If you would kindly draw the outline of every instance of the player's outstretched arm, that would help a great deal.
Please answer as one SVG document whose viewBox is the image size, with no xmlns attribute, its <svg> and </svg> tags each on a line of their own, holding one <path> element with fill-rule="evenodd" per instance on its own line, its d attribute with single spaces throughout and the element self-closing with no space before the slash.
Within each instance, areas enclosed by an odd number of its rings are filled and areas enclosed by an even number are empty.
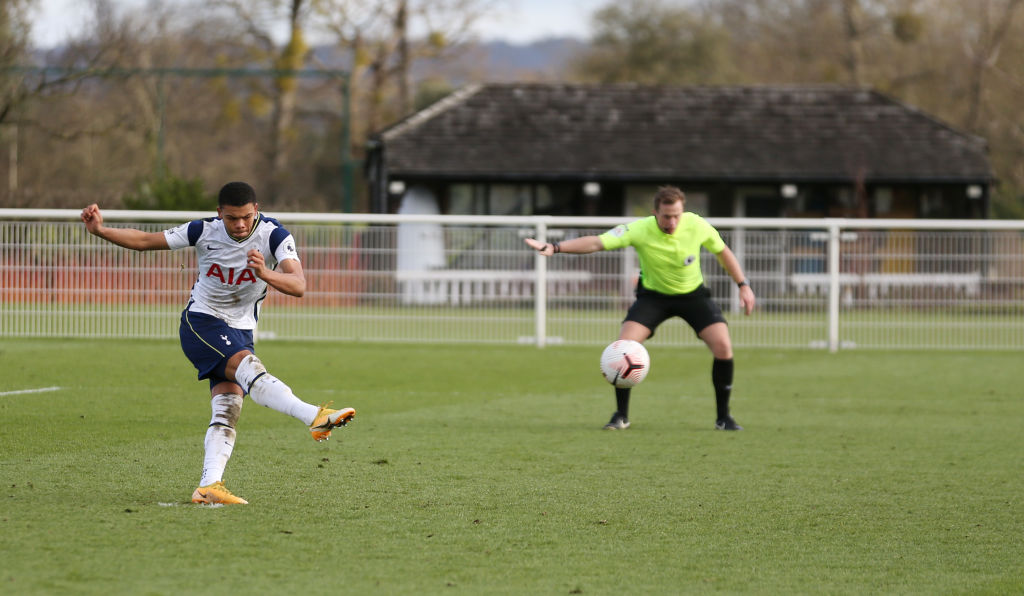
<svg viewBox="0 0 1024 596">
<path fill-rule="evenodd" d="M 598 236 L 591 235 L 575 238 L 561 242 L 551 243 L 543 243 L 531 238 L 524 238 L 526 244 L 544 256 L 551 256 L 557 252 L 561 252 L 575 254 L 587 254 L 600 251 L 604 249 L 603 244 Z"/>
<path fill-rule="evenodd" d="M 152 233 L 130 228 L 110 228 L 103 225 L 103 219 L 100 210 L 96 204 L 92 204 L 82 210 L 81 219 L 85 225 L 88 232 L 112 243 L 122 247 L 139 251 L 169 249 L 165 235 L 161 232 Z"/>
</svg>

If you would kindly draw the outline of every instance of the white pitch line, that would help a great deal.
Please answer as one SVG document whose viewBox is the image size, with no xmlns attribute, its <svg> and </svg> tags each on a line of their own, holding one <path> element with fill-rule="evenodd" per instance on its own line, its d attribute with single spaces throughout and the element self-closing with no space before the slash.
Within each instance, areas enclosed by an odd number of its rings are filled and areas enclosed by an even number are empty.
<svg viewBox="0 0 1024 596">
<path fill-rule="evenodd" d="M 49 387 L 33 389 L 19 390 L 14 391 L 0 392 L 0 397 L 12 395 L 23 394 L 38 393 L 56 391 L 63 389 L 57 385 L 53 387 Z"/>
</svg>

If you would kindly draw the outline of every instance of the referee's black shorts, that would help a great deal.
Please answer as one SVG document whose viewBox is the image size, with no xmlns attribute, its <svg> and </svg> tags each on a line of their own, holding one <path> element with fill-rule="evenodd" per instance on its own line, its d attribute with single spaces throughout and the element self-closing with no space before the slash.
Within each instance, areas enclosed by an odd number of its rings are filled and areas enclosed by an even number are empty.
<svg viewBox="0 0 1024 596">
<path fill-rule="evenodd" d="M 627 312 L 625 320 L 639 323 L 651 330 L 651 337 L 662 322 L 674 316 L 678 316 L 685 320 L 697 334 L 713 323 L 726 322 L 721 310 L 712 298 L 709 290 L 703 284 L 688 294 L 670 295 L 662 294 L 646 288 L 638 284 L 635 301 Z"/>
</svg>

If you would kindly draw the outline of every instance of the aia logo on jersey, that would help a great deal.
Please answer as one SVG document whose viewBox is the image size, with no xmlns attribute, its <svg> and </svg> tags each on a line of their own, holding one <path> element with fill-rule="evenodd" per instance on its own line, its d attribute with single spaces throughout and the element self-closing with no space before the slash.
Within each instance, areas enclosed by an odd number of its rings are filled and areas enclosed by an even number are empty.
<svg viewBox="0 0 1024 596">
<path fill-rule="evenodd" d="M 214 263 L 210 267 L 206 274 L 206 277 L 213 277 L 219 279 L 222 284 L 233 285 L 240 285 L 244 282 L 248 282 L 253 283 L 257 281 L 252 270 L 248 268 L 244 268 L 236 274 L 235 268 L 226 268 L 227 275 L 225 277 L 225 269 L 222 269 L 218 264 Z"/>
</svg>

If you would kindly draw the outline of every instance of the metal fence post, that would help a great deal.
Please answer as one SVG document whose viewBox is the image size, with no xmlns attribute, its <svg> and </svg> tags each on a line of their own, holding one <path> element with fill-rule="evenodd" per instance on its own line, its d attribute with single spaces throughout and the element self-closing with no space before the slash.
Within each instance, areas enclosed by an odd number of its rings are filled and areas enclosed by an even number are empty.
<svg viewBox="0 0 1024 596">
<path fill-rule="evenodd" d="M 535 257 L 535 302 L 535 335 L 537 348 L 543 348 L 546 344 L 546 303 L 547 257 L 537 253 Z M 539 219 L 536 224 L 536 240 L 542 243 L 547 243 L 547 222 Z"/>
<path fill-rule="evenodd" d="M 735 230 L 731 244 L 735 256 L 740 263 L 746 263 L 746 228 L 742 225 L 738 225 Z M 739 303 L 739 287 L 734 284 L 729 284 L 729 297 L 730 310 L 734 313 L 739 313 L 743 310 Z"/>
<path fill-rule="evenodd" d="M 838 351 L 840 341 L 839 332 L 840 278 L 840 249 L 841 231 L 839 223 L 835 221 L 830 221 L 828 227 L 828 265 L 829 282 L 828 305 L 828 341 L 829 351 L 833 353 Z"/>
</svg>

